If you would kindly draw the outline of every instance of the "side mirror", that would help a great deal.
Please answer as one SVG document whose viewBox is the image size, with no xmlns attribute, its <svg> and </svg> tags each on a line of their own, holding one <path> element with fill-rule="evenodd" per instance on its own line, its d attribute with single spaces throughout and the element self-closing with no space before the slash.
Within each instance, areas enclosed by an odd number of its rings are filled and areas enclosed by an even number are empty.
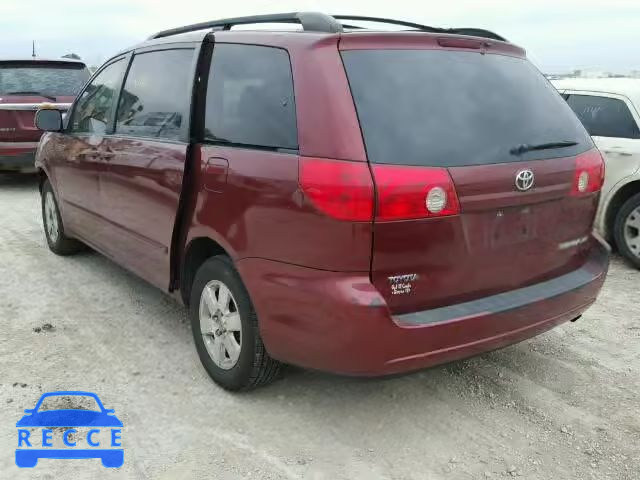
<svg viewBox="0 0 640 480">
<path fill-rule="evenodd" d="M 35 118 L 35 124 L 37 128 L 43 131 L 54 132 L 58 132 L 62 130 L 62 115 L 60 111 L 55 109 L 41 109 L 37 111 Z"/>
<path fill-rule="evenodd" d="M 104 413 L 111 415 L 112 414 L 115 412 L 115 409 L 104 409 Z"/>
<path fill-rule="evenodd" d="M 29 414 L 33 414 L 35 410 L 36 409 L 25 409 L 24 412 Z"/>
</svg>

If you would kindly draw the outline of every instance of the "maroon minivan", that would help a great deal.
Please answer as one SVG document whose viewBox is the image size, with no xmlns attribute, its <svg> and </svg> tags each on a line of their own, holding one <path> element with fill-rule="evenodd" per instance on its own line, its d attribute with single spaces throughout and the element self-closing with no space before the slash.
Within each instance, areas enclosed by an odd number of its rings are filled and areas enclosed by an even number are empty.
<svg viewBox="0 0 640 480">
<path fill-rule="evenodd" d="M 80 61 L 71 59 L 61 59 L 49 60 L 38 58 L 0 60 L 0 171 L 34 171 L 34 156 L 37 144 L 42 134 L 34 125 L 34 116 L 37 110 L 48 104 L 62 111 L 66 110 L 90 75 L 86 65 Z"/>
<path fill-rule="evenodd" d="M 36 122 L 46 133 L 37 152 L 46 238 L 52 251 L 66 256 L 86 243 L 188 305 L 197 351 L 210 376 L 223 387 L 234 390 L 251 388 L 274 379 L 283 363 L 352 375 L 382 375 L 419 369 L 512 344 L 579 317 L 596 299 L 608 267 L 608 246 L 591 231 L 605 169 L 599 152 L 567 104 L 526 58 L 523 50 L 491 32 L 478 29 L 440 29 L 391 20 L 301 13 L 219 20 L 165 31 L 109 60 L 86 85 L 65 120 L 54 110 L 40 110 Z M 302 31 L 230 30 L 233 25 L 270 22 L 302 24 Z M 361 19 L 403 26 L 411 31 L 381 32 L 354 27 Z"/>
</svg>

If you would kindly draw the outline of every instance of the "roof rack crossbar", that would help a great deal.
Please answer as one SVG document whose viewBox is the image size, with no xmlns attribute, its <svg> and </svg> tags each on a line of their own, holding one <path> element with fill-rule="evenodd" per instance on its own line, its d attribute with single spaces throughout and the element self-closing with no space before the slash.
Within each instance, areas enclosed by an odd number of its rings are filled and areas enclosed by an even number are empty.
<svg viewBox="0 0 640 480">
<path fill-rule="evenodd" d="M 304 31 L 313 31 L 331 33 L 337 33 L 343 31 L 342 25 L 334 18 L 326 14 L 315 12 L 290 12 L 292 13 L 273 14 L 239 17 L 204 22 L 175 28 L 162 31 L 153 35 L 148 39 L 154 39 L 206 29 L 229 30 L 236 25 L 258 24 L 265 23 L 284 23 L 301 24 Z"/>
</svg>

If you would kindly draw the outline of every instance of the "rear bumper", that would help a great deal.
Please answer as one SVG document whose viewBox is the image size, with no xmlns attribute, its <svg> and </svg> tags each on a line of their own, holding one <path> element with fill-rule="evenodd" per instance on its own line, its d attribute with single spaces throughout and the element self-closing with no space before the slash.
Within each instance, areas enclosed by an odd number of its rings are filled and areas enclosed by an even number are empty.
<svg viewBox="0 0 640 480">
<path fill-rule="evenodd" d="M 383 298 L 370 282 L 367 274 L 351 274 L 320 271 L 258 259 L 246 259 L 238 262 L 238 268 L 247 285 L 260 320 L 260 329 L 266 348 L 274 358 L 304 367 L 352 375 L 382 375 L 415 370 L 493 350 L 537 335 L 559 324 L 578 317 L 595 301 L 605 279 L 609 260 L 608 246 L 593 236 L 591 255 L 580 269 L 547 282 L 466 303 L 406 315 L 392 316 Z"/>
<path fill-rule="evenodd" d="M 35 154 L 37 146 L 37 143 L 28 142 L 24 146 L 17 143 L 11 144 L 11 147 L 3 147 L 2 141 L 0 143 L 0 171 L 10 171 L 31 172 L 35 171 Z"/>
</svg>

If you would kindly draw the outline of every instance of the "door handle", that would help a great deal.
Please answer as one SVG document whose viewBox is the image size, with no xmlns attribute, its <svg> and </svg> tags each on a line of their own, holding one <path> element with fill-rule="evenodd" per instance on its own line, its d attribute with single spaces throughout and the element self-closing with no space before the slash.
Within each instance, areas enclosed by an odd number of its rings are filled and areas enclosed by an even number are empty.
<svg viewBox="0 0 640 480">
<path fill-rule="evenodd" d="M 106 147 L 100 150 L 100 156 L 106 161 L 108 161 L 113 158 L 116 154 L 110 147 Z"/>
<path fill-rule="evenodd" d="M 204 184 L 206 190 L 217 193 L 222 193 L 227 182 L 227 179 L 229 164 L 228 160 L 220 157 L 211 157 L 207 159 L 204 171 Z"/>
<path fill-rule="evenodd" d="M 614 150 L 603 150 L 603 153 L 606 154 L 613 155 L 628 156 L 632 156 L 632 154 L 627 152 L 622 151 L 618 149 Z M 617 147 L 612 147 L 615 148 Z"/>
<path fill-rule="evenodd" d="M 99 153 L 97 149 L 91 148 L 89 148 L 82 151 L 77 154 L 77 158 L 80 160 L 96 160 L 96 157 L 97 159 Z"/>
</svg>

